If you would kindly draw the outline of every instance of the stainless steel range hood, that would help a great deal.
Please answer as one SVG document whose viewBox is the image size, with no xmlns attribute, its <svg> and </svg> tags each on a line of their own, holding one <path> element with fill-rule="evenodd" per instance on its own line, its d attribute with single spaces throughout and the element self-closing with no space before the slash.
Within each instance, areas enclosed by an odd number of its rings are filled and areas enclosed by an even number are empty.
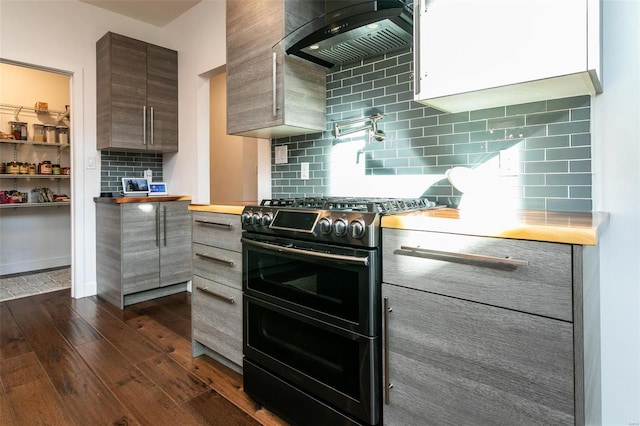
<svg viewBox="0 0 640 426">
<path fill-rule="evenodd" d="M 329 68 L 337 64 L 346 63 L 400 49 L 412 45 L 413 16 L 410 4 L 404 0 L 320 0 L 324 2 L 325 14 L 305 24 L 283 39 L 276 47 L 290 55 L 294 55 Z"/>
</svg>

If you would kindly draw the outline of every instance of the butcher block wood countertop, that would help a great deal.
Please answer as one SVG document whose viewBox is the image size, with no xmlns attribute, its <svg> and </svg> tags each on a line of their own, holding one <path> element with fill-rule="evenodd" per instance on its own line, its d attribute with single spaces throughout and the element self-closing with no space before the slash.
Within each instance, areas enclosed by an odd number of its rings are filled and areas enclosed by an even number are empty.
<svg viewBox="0 0 640 426">
<path fill-rule="evenodd" d="M 220 213 L 235 214 L 240 215 L 244 207 L 250 205 L 259 205 L 259 201 L 238 201 L 236 202 L 227 202 L 215 204 L 192 204 L 189 206 L 189 210 L 196 211 L 216 213 Z"/>
<path fill-rule="evenodd" d="M 94 202 L 99 203 L 121 204 L 126 203 L 137 203 L 152 202 L 175 201 L 192 201 L 192 196 L 174 195 L 167 195 L 165 196 L 156 196 L 136 197 L 132 196 L 126 197 L 94 197 Z"/>
<path fill-rule="evenodd" d="M 430 231 L 448 233 L 507 238 L 585 245 L 597 245 L 598 237 L 605 229 L 609 220 L 609 214 L 601 212 L 586 213 L 580 212 L 537 211 L 529 210 L 510 212 L 503 212 L 496 208 L 489 208 L 480 212 L 476 210 L 459 210 L 448 208 L 411 212 L 383 216 L 381 222 L 383 228 Z"/>
<path fill-rule="evenodd" d="M 570 212 L 523 210 L 512 212 L 501 211 L 498 207 L 481 211 L 473 210 L 460 210 L 448 208 L 436 209 L 387 215 L 383 216 L 381 222 L 383 228 L 405 229 L 482 236 L 508 238 L 585 245 L 596 245 L 600 234 L 605 230 L 609 220 L 609 214 L 602 212 Z M 239 201 L 214 204 L 190 204 L 188 210 L 215 213 L 241 214 L 244 207 L 248 205 L 259 205 L 258 201 Z"/>
</svg>

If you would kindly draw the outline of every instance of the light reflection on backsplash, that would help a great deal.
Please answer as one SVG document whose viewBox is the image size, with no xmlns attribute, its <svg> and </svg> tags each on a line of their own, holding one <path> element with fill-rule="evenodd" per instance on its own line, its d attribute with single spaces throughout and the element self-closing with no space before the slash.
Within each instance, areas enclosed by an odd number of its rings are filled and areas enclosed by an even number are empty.
<svg viewBox="0 0 640 426">
<path fill-rule="evenodd" d="M 456 166 L 467 166 L 481 172 L 483 185 L 464 198 L 486 199 L 486 202 L 512 204 L 521 209 L 591 211 L 591 163 L 590 96 L 582 96 L 450 114 L 442 112 L 413 101 L 411 80 L 412 54 L 408 51 L 331 69 L 327 77 L 327 127 L 325 132 L 273 140 L 271 146 L 286 144 L 289 151 L 289 164 L 275 165 L 272 159 L 272 197 L 335 195 L 363 195 L 402 196 L 406 193 L 423 195 L 444 204 L 459 204 L 461 195 L 444 177 L 446 170 Z M 385 114 L 377 126 L 387 134 L 384 142 L 364 144 L 365 135 L 335 140 L 331 133 L 333 122 L 369 116 L 377 113 Z M 515 156 L 515 165 L 499 167 L 501 150 L 508 150 L 511 157 Z M 300 180 L 300 162 L 309 162 L 310 180 Z M 511 167 L 517 167 L 518 176 L 511 176 Z"/>
</svg>

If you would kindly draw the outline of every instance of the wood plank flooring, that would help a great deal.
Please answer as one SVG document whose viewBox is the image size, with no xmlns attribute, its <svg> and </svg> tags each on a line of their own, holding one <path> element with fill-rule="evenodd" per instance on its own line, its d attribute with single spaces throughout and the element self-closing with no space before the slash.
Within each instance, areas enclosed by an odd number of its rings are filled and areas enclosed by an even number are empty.
<svg viewBox="0 0 640 426">
<path fill-rule="evenodd" d="M 72 299 L 67 289 L 0 303 L 0 425 L 169 425 L 195 425 L 280 426 L 286 423 L 250 399 L 242 390 L 242 376 L 205 356 L 191 358 L 191 320 L 190 293 L 183 293 L 137 304 L 120 310 L 96 297 Z"/>
</svg>

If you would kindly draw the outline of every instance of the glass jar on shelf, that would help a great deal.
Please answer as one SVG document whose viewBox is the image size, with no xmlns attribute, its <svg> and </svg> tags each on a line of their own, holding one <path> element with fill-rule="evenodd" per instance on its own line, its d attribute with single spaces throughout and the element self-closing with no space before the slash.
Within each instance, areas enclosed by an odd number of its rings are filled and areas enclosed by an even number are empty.
<svg viewBox="0 0 640 426">
<path fill-rule="evenodd" d="M 11 132 L 15 140 L 27 140 L 27 124 L 26 122 L 16 121 L 10 121 L 9 123 L 11 128 Z"/>
<path fill-rule="evenodd" d="M 52 174 L 52 165 L 50 161 L 44 161 L 40 163 L 39 164 L 39 174 L 50 175 Z"/>
<path fill-rule="evenodd" d="M 20 163 L 16 162 L 17 161 L 13 161 L 6 164 L 6 173 L 9 174 L 15 175 L 19 174 L 20 168 Z"/>
<path fill-rule="evenodd" d="M 45 126 L 44 124 L 45 138 L 45 142 L 50 143 L 57 143 L 56 132 L 56 126 L 47 124 Z"/>
<path fill-rule="evenodd" d="M 61 125 L 56 127 L 56 129 L 58 136 L 58 143 L 62 145 L 68 144 L 69 142 L 69 138 L 68 133 L 69 135 L 69 130 L 68 126 Z"/>
<path fill-rule="evenodd" d="M 36 142 L 45 142 L 45 129 L 43 124 L 35 123 L 33 125 L 34 131 L 33 136 L 33 140 Z"/>
</svg>

